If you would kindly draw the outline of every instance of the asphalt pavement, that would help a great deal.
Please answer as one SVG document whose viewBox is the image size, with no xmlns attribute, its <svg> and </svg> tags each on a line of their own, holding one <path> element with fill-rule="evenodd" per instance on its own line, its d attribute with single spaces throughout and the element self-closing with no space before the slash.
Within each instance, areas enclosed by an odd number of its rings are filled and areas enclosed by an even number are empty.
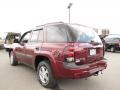
<svg viewBox="0 0 120 90">
<path fill-rule="evenodd" d="M 108 65 L 107 69 L 102 72 L 104 73 L 97 76 L 93 76 L 86 79 L 66 79 L 58 80 L 58 87 L 55 87 L 57 88 L 52 90 L 120 90 L 120 56 L 120 52 L 113 53 L 109 52 L 106 52 L 105 57 L 108 64 Z M 41 86 L 38 81 L 37 78 L 36 72 L 30 67 L 27 66 L 23 64 L 20 64 L 16 66 L 11 66 L 9 62 L 9 60 L 8 53 L 4 50 L 0 50 L 0 90 L 50 90 L 52 89 L 47 89 Z"/>
</svg>

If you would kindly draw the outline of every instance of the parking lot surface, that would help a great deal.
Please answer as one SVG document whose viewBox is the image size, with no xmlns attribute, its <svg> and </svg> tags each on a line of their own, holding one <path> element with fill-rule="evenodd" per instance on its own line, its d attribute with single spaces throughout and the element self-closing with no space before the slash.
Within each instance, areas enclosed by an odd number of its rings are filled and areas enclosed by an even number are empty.
<svg viewBox="0 0 120 90">
<path fill-rule="evenodd" d="M 58 80 L 58 87 L 55 89 L 52 90 L 120 90 L 120 57 L 120 53 L 118 52 L 114 53 L 108 52 L 106 52 L 105 57 L 108 64 L 108 65 L 107 69 L 102 72 L 104 73 L 97 76 L 93 76 L 86 79 L 66 79 Z M 0 90 L 50 90 L 52 89 L 47 89 L 41 86 L 38 81 L 37 78 L 36 73 L 32 68 L 27 66 L 23 64 L 19 64 L 18 66 L 12 66 L 9 64 L 9 60 L 8 53 L 6 51 L 2 50 L 0 50 Z"/>
</svg>

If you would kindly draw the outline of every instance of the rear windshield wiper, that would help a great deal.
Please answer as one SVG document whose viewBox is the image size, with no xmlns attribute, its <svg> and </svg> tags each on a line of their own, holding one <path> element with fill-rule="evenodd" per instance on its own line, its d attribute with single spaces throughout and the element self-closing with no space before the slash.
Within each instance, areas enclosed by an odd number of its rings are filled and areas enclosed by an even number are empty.
<svg viewBox="0 0 120 90">
<path fill-rule="evenodd" d="M 95 45 L 99 45 L 101 43 L 97 42 L 96 42 L 92 40 L 91 39 L 90 44 Z"/>
</svg>

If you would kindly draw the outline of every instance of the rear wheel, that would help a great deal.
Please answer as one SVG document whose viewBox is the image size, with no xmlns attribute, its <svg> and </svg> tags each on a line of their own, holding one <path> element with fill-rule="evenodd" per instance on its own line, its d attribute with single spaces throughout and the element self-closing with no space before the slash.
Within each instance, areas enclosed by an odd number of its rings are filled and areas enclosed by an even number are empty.
<svg viewBox="0 0 120 90">
<path fill-rule="evenodd" d="M 14 66 L 18 64 L 18 61 L 15 61 L 13 53 L 13 52 L 12 50 L 9 54 L 10 63 L 13 67 Z"/>
<path fill-rule="evenodd" d="M 114 46 L 111 46 L 110 50 L 111 52 L 115 52 L 116 51 Z"/>
<path fill-rule="evenodd" d="M 56 80 L 52 72 L 52 70 L 49 62 L 47 61 L 41 61 L 38 65 L 37 72 L 38 78 L 40 82 L 41 85 L 47 88 L 53 88 L 57 85 Z"/>
</svg>

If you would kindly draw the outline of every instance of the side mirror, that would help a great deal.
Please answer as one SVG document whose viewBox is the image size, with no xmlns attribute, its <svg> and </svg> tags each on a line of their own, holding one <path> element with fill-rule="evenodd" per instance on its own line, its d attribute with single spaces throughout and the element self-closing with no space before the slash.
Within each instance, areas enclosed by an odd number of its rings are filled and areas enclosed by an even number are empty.
<svg viewBox="0 0 120 90">
<path fill-rule="evenodd" d="M 28 40 L 23 40 L 22 42 L 24 43 L 28 43 Z"/>
<path fill-rule="evenodd" d="M 19 43 L 19 41 L 20 40 L 16 39 L 15 38 L 14 43 Z"/>
<path fill-rule="evenodd" d="M 18 43 L 23 46 L 24 46 L 25 43 L 28 43 L 28 40 L 23 40 Z"/>
</svg>

